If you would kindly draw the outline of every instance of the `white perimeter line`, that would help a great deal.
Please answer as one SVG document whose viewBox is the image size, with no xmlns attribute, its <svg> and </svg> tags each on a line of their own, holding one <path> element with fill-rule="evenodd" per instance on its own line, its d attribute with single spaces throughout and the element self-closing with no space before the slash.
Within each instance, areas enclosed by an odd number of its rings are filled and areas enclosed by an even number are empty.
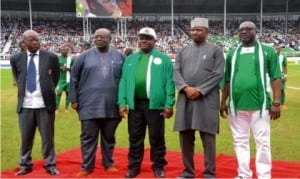
<svg viewBox="0 0 300 179">
<path fill-rule="evenodd" d="M 290 89 L 300 90 L 300 88 L 296 87 L 288 86 L 286 87 Z"/>
</svg>

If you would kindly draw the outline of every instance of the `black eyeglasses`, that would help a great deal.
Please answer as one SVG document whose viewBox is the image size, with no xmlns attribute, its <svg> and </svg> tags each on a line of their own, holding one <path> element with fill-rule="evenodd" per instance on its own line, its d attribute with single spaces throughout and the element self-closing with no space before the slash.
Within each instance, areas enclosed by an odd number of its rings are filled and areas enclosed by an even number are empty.
<svg viewBox="0 0 300 179">
<path fill-rule="evenodd" d="M 150 36 L 146 35 L 139 35 L 139 40 L 149 40 L 147 41 L 152 40 L 154 39 L 154 38 Z"/>
<path fill-rule="evenodd" d="M 238 32 L 243 32 L 244 31 L 249 32 L 253 30 L 254 30 L 254 28 L 246 27 L 244 28 L 242 28 L 238 29 Z"/>
<path fill-rule="evenodd" d="M 105 35 L 104 35 L 97 35 L 93 37 L 96 39 L 106 39 L 104 40 L 109 39 L 109 36 Z"/>
</svg>

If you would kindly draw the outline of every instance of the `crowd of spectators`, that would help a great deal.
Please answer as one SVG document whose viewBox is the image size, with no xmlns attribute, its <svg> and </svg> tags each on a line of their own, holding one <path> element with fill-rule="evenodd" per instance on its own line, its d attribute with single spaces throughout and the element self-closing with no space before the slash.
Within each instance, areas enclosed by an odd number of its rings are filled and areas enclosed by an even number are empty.
<svg viewBox="0 0 300 179">
<path fill-rule="evenodd" d="M 12 34 L 11 34 L 13 27 L 14 23 L 8 20 L 10 19 L 4 17 L 2 18 L 1 19 L 1 32 L 0 43 L 0 47 L 1 51 L 2 51 L 4 47 L 6 42 L 11 38 Z"/>
<path fill-rule="evenodd" d="M 190 24 L 189 25 L 190 19 L 175 21 L 173 34 L 172 34 L 170 21 L 160 21 L 133 19 L 127 21 L 127 33 L 125 36 L 121 36 L 117 28 L 117 19 L 91 19 L 91 33 L 93 33 L 96 28 L 103 27 L 110 29 L 113 35 L 112 45 L 121 50 L 129 47 L 133 49 L 137 49 L 137 33 L 140 28 L 147 26 L 152 27 L 157 31 L 158 40 L 156 44 L 158 49 L 168 54 L 174 54 L 182 47 L 189 43 L 188 33 Z M 89 43 L 89 39 L 84 38 L 82 19 L 68 20 L 61 19 L 57 20 L 44 19 L 36 19 L 33 23 L 33 29 L 39 33 L 40 33 L 42 47 L 52 52 L 57 53 L 60 45 L 66 43 L 72 48 L 74 54 L 81 53 L 84 44 Z M 296 50 L 300 50 L 300 20 L 288 21 L 287 35 L 285 35 L 285 22 L 282 20 L 269 20 L 263 21 L 263 32 L 259 37 L 263 42 L 271 44 L 278 44 L 285 47 L 290 47 Z M 17 21 L 11 21 L 2 16 L 1 27 L 1 35 L 0 48 L 2 53 L 5 44 L 8 40 L 12 40 L 12 43 L 8 53 L 11 54 L 18 52 L 18 44 L 21 40 L 22 34 L 25 30 L 29 29 L 29 20 L 25 18 Z M 223 23 L 222 21 L 210 21 L 210 33 L 209 40 L 219 45 L 226 51 L 237 45 L 238 39 L 236 36 L 236 31 L 239 21 L 228 21 L 227 23 L 226 36 L 224 36 Z M 251 19 L 259 28 L 259 21 Z M 14 32 L 12 28 L 16 28 Z"/>
</svg>

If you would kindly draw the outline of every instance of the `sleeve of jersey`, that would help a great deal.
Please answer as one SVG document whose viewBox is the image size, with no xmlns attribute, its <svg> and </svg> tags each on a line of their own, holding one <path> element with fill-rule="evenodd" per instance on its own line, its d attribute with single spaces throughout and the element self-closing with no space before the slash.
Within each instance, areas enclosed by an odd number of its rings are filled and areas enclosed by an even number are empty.
<svg viewBox="0 0 300 179">
<path fill-rule="evenodd" d="M 277 79 L 282 77 L 282 72 L 281 74 L 280 66 L 277 53 L 276 53 L 274 49 L 270 48 L 268 55 L 269 55 L 269 65 L 268 63 L 269 71 L 270 79 L 273 80 Z"/>
</svg>

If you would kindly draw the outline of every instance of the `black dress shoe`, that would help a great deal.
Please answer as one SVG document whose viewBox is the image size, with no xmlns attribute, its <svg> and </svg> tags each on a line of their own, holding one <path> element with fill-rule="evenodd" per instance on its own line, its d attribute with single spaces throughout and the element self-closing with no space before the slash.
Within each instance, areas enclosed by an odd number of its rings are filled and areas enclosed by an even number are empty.
<svg viewBox="0 0 300 179">
<path fill-rule="evenodd" d="M 183 179 L 194 178 L 196 177 L 190 176 L 185 176 L 181 175 L 175 178 L 178 179 Z"/>
<path fill-rule="evenodd" d="M 130 170 L 126 173 L 125 178 L 135 178 L 140 172 L 141 171 L 135 170 Z"/>
<path fill-rule="evenodd" d="M 46 171 L 48 174 L 53 175 L 58 175 L 61 173 L 54 167 L 49 167 L 51 168 L 47 168 Z"/>
<path fill-rule="evenodd" d="M 19 171 L 16 173 L 14 174 L 17 176 L 21 175 L 25 175 L 31 172 L 32 172 L 32 167 L 21 167 Z"/>
<path fill-rule="evenodd" d="M 155 177 L 158 178 L 165 178 L 165 174 L 164 170 L 154 170 L 154 172 L 153 172 Z"/>
</svg>

